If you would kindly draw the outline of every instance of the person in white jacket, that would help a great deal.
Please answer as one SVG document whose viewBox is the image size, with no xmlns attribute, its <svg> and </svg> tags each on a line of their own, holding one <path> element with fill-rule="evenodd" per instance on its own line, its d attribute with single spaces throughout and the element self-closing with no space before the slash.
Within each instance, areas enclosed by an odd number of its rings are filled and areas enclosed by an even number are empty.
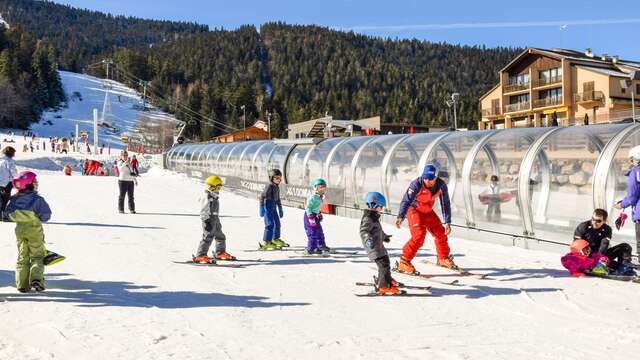
<svg viewBox="0 0 640 360">
<path fill-rule="evenodd" d="M 119 173 L 118 179 L 119 191 L 118 207 L 119 213 L 124 213 L 124 199 L 126 194 L 128 200 L 128 206 L 130 214 L 135 214 L 134 188 L 137 182 L 134 171 L 132 170 L 128 156 L 128 152 L 126 150 L 121 152 L 121 155 L 117 165 Z"/>
<path fill-rule="evenodd" d="M 8 146 L 1 151 L 3 155 L 0 159 L 0 221 L 6 221 L 7 217 L 5 216 L 4 211 L 11 195 L 12 185 L 12 181 L 17 175 L 17 171 L 15 162 L 13 158 L 16 152 L 15 148 Z"/>
</svg>

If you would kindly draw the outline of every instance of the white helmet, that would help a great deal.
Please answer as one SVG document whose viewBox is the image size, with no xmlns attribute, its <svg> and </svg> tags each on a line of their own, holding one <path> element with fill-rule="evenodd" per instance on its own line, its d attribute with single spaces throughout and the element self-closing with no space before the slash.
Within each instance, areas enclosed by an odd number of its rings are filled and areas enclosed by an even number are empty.
<svg viewBox="0 0 640 360">
<path fill-rule="evenodd" d="M 629 158 L 632 158 L 639 162 L 640 162 L 640 145 L 639 145 L 630 149 L 628 155 Z"/>
</svg>

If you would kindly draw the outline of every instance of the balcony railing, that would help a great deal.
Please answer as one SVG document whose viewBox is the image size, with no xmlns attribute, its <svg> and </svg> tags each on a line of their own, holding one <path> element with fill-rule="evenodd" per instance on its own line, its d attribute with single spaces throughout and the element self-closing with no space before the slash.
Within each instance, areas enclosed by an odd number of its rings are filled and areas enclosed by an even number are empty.
<svg viewBox="0 0 640 360">
<path fill-rule="evenodd" d="M 604 100 L 605 97 L 603 92 L 601 91 L 597 91 L 591 90 L 593 91 L 588 91 L 574 94 L 574 99 L 575 103 L 594 102 L 598 102 Z"/>
<path fill-rule="evenodd" d="M 530 106 L 530 102 L 518 102 L 520 103 L 508 104 L 510 105 L 505 105 L 504 110 L 505 113 L 512 112 L 529 110 Z"/>
<path fill-rule="evenodd" d="M 486 109 L 482 109 L 482 116 L 485 117 L 501 115 L 501 109 L 499 108 L 488 108 Z"/>
<path fill-rule="evenodd" d="M 549 97 L 541 99 L 534 100 L 533 105 L 534 108 L 544 107 L 557 105 L 562 104 L 563 100 L 563 96 L 551 96 L 553 97 Z"/>
<path fill-rule="evenodd" d="M 525 83 L 509 84 L 504 85 L 504 89 L 503 92 L 505 93 L 519 91 L 524 90 L 528 90 L 529 88 L 529 82 Z"/>
<path fill-rule="evenodd" d="M 540 78 L 536 81 L 534 83 L 534 87 L 539 87 L 548 85 L 562 82 L 564 76 L 560 75 L 556 75 L 548 78 Z"/>
</svg>

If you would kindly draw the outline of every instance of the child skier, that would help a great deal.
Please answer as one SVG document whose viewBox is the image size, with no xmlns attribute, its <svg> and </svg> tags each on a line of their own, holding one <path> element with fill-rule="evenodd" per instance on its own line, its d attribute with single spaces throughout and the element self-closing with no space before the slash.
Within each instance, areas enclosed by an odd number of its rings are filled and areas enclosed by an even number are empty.
<svg viewBox="0 0 640 360">
<path fill-rule="evenodd" d="M 289 247 L 289 245 L 280 239 L 280 233 L 281 227 L 280 220 L 283 216 L 283 208 L 281 203 L 279 185 L 282 179 L 282 172 L 278 169 L 272 169 L 269 175 L 269 185 L 265 188 L 260 197 L 260 204 L 259 213 L 264 219 L 265 226 L 263 238 L 263 242 L 260 246 L 260 250 L 275 250 L 284 247 Z"/>
<path fill-rule="evenodd" d="M 384 233 L 380 221 L 380 213 L 386 205 L 386 200 L 384 196 L 377 192 L 370 192 L 366 195 L 365 200 L 367 207 L 363 212 L 360 227 L 360 235 L 364 249 L 365 249 L 370 260 L 375 262 L 378 268 L 378 274 L 376 287 L 379 294 L 384 295 L 396 295 L 400 293 L 397 282 L 391 277 L 390 260 L 387 251 L 384 246 L 383 242 L 389 242 L 391 236 Z"/>
<path fill-rule="evenodd" d="M 314 192 L 307 200 L 306 209 L 304 215 L 304 225 L 308 240 L 307 246 L 304 253 L 307 255 L 330 254 L 330 248 L 326 246 L 325 239 L 321 223 L 322 219 L 323 219 L 320 210 L 326 189 L 326 180 L 319 178 L 314 181 L 313 186 Z"/>
<path fill-rule="evenodd" d="M 206 188 L 205 193 L 201 200 L 202 205 L 200 215 L 203 227 L 203 237 L 199 244 L 196 255 L 192 260 L 197 263 L 215 263 L 215 260 L 233 260 L 237 259 L 226 252 L 226 239 L 225 235 L 222 231 L 219 216 L 219 192 L 222 187 L 222 180 L 217 176 L 209 176 L 205 182 Z M 207 254 L 214 238 L 216 243 L 214 258 L 208 257 Z"/>
<path fill-rule="evenodd" d="M 605 256 L 599 253 L 593 254 L 590 258 L 591 252 L 590 245 L 588 241 L 581 239 L 577 239 L 570 245 L 571 251 L 560 259 L 562 264 L 574 277 L 584 277 L 586 272 L 592 272 L 596 274 L 607 274 L 608 272 L 607 266 L 610 260 Z"/>
<path fill-rule="evenodd" d="M 51 210 L 46 201 L 37 193 L 38 185 L 36 174 L 30 171 L 22 171 L 13 180 L 13 185 L 19 192 L 11 198 L 7 207 L 6 211 L 12 221 L 16 223 L 16 234 L 18 249 L 18 257 L 16 265 L 16 287 L 22 294 L 33 289 L 38 292 L 45 290 L 44 281 L 44 258 L 47 254 L 44 243 L 44 236 L 42 224 L 51 218 Z"/>
</svg>

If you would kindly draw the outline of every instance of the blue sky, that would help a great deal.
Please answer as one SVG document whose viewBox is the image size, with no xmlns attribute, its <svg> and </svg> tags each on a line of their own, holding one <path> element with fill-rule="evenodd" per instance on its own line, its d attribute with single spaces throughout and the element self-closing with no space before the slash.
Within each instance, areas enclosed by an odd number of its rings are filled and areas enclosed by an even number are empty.
<svg viewBox="0 0 640 360">
<path fill-rule="evenodd" d="M 524 47 L 529 46 L 546 48 L 561 47 L 579 50 L 589 47 L 597 54 L 618 55 L 622 58 L 640 61 L 640 16 L 638 0 L 603 1 L 585 0 L 541 0 L 524 2 L 518 1 L 428 0 L 389 1 L 371 0 L 367 1 L 335 0 L 307 1 L 301 0 L 242 1 L 198 0 L 59 0 L 55 2 L 112 13 L 147 18 L 191 21 L 206 24 L 213 28 L 233 29 L 243 24 L 253 24 L 257 26 L 267 21 L 281 21 L 298 24 L 315 24 L 341 29 L 349 29 L 369 35 L 397 38 L 414 38 L 436 42 L 446 42 L 455 44 Z"/>
</svg>

